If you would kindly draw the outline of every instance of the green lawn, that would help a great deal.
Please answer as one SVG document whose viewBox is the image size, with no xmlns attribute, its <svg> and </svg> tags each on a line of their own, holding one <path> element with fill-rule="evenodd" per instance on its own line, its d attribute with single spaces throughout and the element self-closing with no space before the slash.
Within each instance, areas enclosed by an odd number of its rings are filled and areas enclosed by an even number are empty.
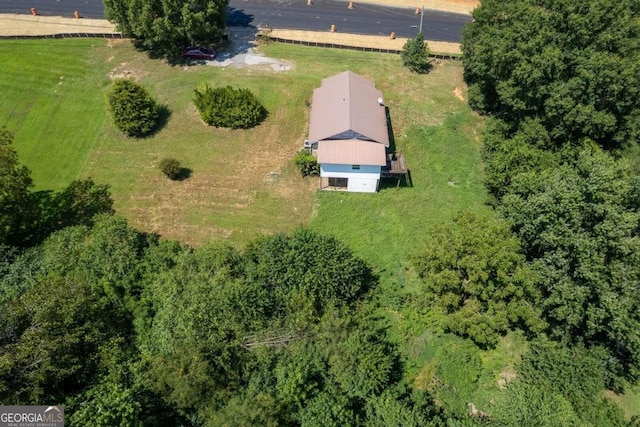
<svg viewBox="0 0 640 427">
<path fill-rule="evenodd" d="M 447 220 L 461 208 L 484 209 L 479 150 L 481 121 L 460 98 L 465 92 L 459 62 L 437 64 L 433 72 L 423 77 L 402 69 L 397 55 L 273 45 L 261 47 L 266 55 L 291 61 L 295 69 L 279 74 L 268 68 L 235 68 L 170 66 L 134 50 L 128 41 L 86 40 L 5 40 L 0 43 L 1 90 L 0 121 L 13 133 L 21 161 L 31 169 L 37 189 L 61 189 L 73 179 L 87 177 L 110 185 L 118 210 L 136 227 L 198 245 L 219 237 L 228 238 L 241 244 L 260 234 L 286 230 L 309 223 L 314 229 L 347 239 L 355 251 L 382 270 L 394 269 L 396 264 L 422 244 L 421 238 L 430 226 Z M 389 107 L 398 149 L 405 151 L 414 187 L 385 189 L 376 195 L 316 192 L 318 183 L 313 179 L 300 179 L 290 160 L 305 139 L 311 93 L 323 78 L 348 69 L 374 79 Z M 152 137 L 139 140 L 125 138 L 114 128 L 106 111 L 105 91 L 114 76 L 134 77 L 171 111 L 166 126 Z M 204 126 L 192 104 L 193 88 L 205 83 L 216 85 L 228 84 L 250 88 L 269 110 L 269 117 L 260 127 L 245 131 L 220 130 Z M 190 178 L 182 182 L 168 182 L 156 167 L 161 158 L 172 156 L 193 172 Z"/>
<path fill-rule="evenodd" d="M 108 84 L 107 72 L 110 67 L 104 59 L 106 47 L 103 40 L 35 40 L 31 41 L 1 40 L 0 46 L 0 125 L 6 126 L 15 135 L 15 144 L 20 156 L 20 160 L 30 168 L 37 189 L 60 189 L 82 174 L 89 151 L 94 146 L 105 123 L 105 104 L 103 90 Z"/>
<path fill-rule="evenodd" d="M 480 156 L 480 141 L 473 133 L 479 125 L 477 117 L 469 111 L 459 111 L 448 116 L 441 125 L 425 126 L 412 125 L 396 141 L 396 145 L 405 155 L 410 172 L 412 186 L 396 188 L 395 180 L 384 181 L 382 190 L 376 195 L 338 192 L 319 192 L 316 196 L 316 207 L 310 224 L 312 228 L 338 236 L 346 242 L 359 254 L 375 265 L 390 272 L 404 264 L 408 257 L 425 244 L 426 235 L 433 227 L 451 220 L 456 213 L 464 209 L 488 211 L 484 204 L 484 194 Z"/>
</svg>

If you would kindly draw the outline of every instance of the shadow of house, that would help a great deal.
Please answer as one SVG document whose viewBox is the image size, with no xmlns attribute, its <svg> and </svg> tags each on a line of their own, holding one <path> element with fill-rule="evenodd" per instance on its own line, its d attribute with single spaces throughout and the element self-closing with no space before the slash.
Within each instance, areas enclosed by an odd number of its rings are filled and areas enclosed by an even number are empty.
<svg viewBox="0 0 640 427">
<path fill-rule="evenodd" d="M 392 122 L 389 108 L 385 105 L 385 115 L 387 123 L 388 134 L 389 144 L 389 152 L 394 153 L 396 152 L 395 138 L 394 135 Z"/>
</svg>

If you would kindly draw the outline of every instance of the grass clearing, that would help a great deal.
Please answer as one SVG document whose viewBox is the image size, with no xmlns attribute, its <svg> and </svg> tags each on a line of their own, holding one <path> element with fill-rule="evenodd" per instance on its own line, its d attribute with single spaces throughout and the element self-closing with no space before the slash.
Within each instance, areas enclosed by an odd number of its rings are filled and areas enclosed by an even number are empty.
<svg viewBox="0 0 640 427">
<path fill-rule="evenodd" d="M 634 417 L 640 417 L 640 385 L 634 385 L 625 384 L 625 392 L 622 394 L 618 394 L 612 391 L 605 391 L 605 397 L 610 399 L 621 407 L 625 415 L 626 419 L 630 420 Z"/>
<path fill-rule="evenodd" d="M 0 126 L 5 125 L 15 136 L 15 146 L 19 153 L 21 162 L 31 169 L 36 189 L 59 189 L 81 176 L 89 150 L 96 144 L 98 136 L 105 123 L 105 100 L 103 90 L 110 83 L 106 75 L 109 65 L 103 59 L 106 50 L 105 41 L 95 39 L 81 40 L 1 40 L 0 45 L 0 116 Z"/>
<path fill-rule="evenodd" d="M 315 230 L 340 236 L 371 263 L 387 271 L 419 245 L 417 237 L 429 226 L 445 220 L 462 207 L 482 208 L 479 126 L 480 121 L 459 98 L 464 91 L 459 63 L 441 62 L 430 75 L 420 76 L 403 69 L 397 55 L 298 47 L 273 44 L 261 47 L 265 55 L 294 62 L 294 70 L 277 74 L 269 68 L 247 68 L 195 66 L 170 66 L 133 49 L 128 41 L 82 40 L 13 40 L 0 42 L 0 62 L 5 78 L 0 85 L 6 95 L 0 102 L 0 123 L 6 124 L 14 134 L 21 161 L 31 168 L 37 189 L 61 189 L 72 180 L 89 176 L 99 183 L 109 183 L 118 209 L 135 227 L 197 245 L 222 236 L 241 244 L 262 233 L 284 231 L 310 222 Z M 291 161 L 306 135 L 310 97 L 322 78 L 349 69 L 375 80 L 389 107 L 398 148 L 406 153 L 414 184 L 412 188 L 389 188 L 374 196 L 340 193 L 316 193 L 317 181 L 300 178 Z M 105 91 L 114 77 L 132 77 L 171 111 L 166 126 L 152 137 L 137 140 L 126 138 L 114 127 L 106 111 Z M 202 123 L 192 102 L 193 89 L 204 84 L 241 86 L 251 89 L 270 112 L 266 121 L 255 129 L 234 131 L 210 128 Z M 174 157 L 193 172 L 187 180 L 175 182 L 168 181 L 156 166 L 163 157 Z M 15 55 L 16 51 L 30 51 L 31 55 Z"/>
</svg>

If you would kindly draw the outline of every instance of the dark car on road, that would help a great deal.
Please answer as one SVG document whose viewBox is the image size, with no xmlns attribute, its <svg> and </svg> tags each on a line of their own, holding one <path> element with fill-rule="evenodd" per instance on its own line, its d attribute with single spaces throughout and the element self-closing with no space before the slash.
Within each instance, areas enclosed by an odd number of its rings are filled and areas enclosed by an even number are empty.
<svg viewBox="0 0 640 427">
<path fill-rule="evenodd" d="M 211 60 L 215 59 L 216 54 L 215 50 L 211 49 L 204 48 L 198 47 L 190 47 L 183 50 L 181 57 L 186 59 L 207 60 Z"/>
</svg>

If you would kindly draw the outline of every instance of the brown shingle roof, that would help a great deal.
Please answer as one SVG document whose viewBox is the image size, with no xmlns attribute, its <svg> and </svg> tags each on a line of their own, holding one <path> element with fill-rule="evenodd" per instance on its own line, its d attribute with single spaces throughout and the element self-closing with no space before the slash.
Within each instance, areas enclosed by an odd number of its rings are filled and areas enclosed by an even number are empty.
<svg viewBox="0 0 640 427">
<path fill-rule="evenodd" d="M 320 164 L 327 164 L 368 165 L 373 165 L 386 166 L 387 159 L 384 145 L 374 142 L 352 139 L 348 140 L 323 140 L 318 143 L 317 159 Z"/>
<path fill-rule="evenodd" d="M 367 139 L 389 146 L 385 107 L 377 102 L 382 97 L 382 93 L 376 89 L 373 82 L 351 71 L 347 71 L 324 79 L 320 88 L 315 89 L 313 94 L 309 133 L 309 140 L 313 142 L 328 139 L 350 138 Z"/>
</svg>

